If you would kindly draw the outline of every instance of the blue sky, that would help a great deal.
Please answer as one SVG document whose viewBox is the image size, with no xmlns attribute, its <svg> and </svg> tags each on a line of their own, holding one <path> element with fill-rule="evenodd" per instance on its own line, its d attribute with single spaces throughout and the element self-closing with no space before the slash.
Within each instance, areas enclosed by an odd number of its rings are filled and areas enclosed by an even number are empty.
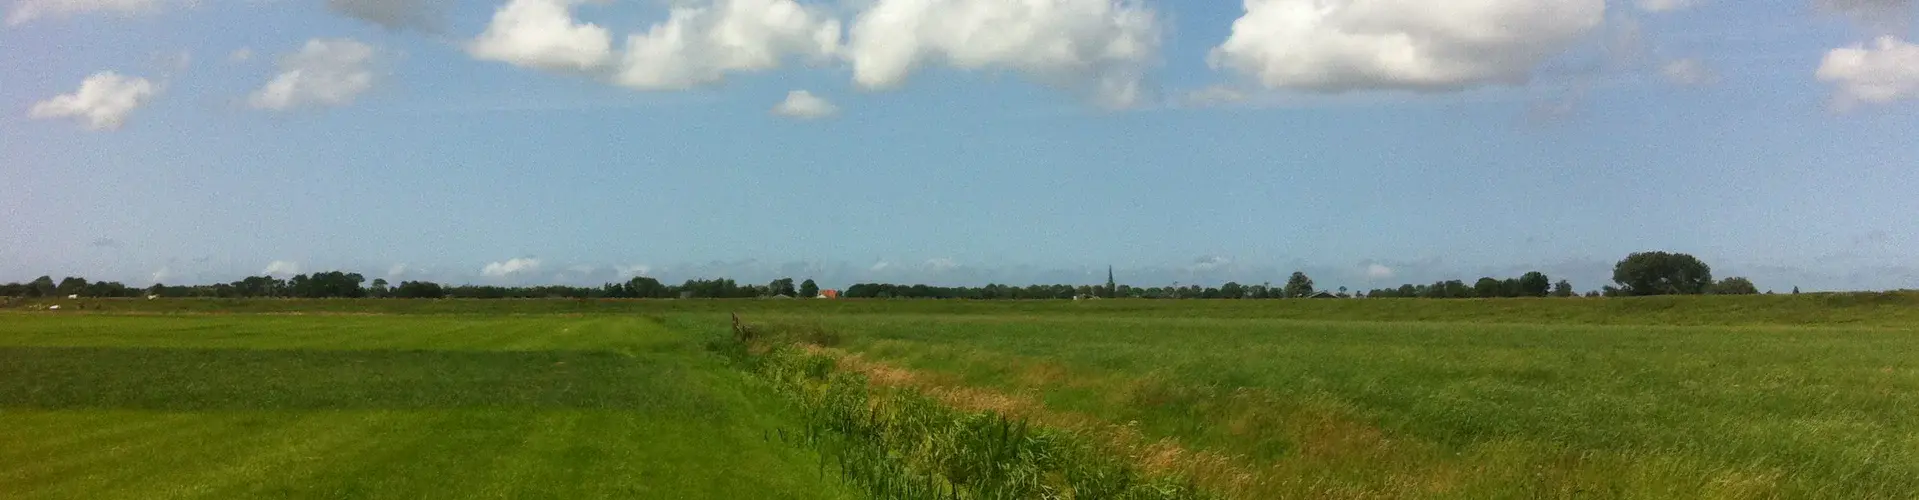
<svg viewBox="0 0 1919 500">
<path fill-rule="evenodd" d="M 957 284 L 1103 281 L 1109 263 L 1125 282 L 1146 285 L 1276 281 L 1304 269 L 1323 286 L 1371 287 L 1543 270 L 1586 291 L 1605 284 L 1613 262 L 1635 250 L 1693 252 L 1723 275 L 1749 275 L 1763 290 L 1919 288 L 1919 136 L 1919 55 L 1911 0 L 1696 1 L 1486 0 L 1464 4 L 1415 0 L 1270 0 L 1201 2 L 1085 0 L 687 0 L 681 1 L 9 0 L 0 47 L 0 282 L 70 274 L 142 284 L 224 282 L 263 272 L 355 270 L 373 277 L 481 283 L 600 283 L 640 272 L 672 281 L 701 276 L 819 278 L 826 287 L 873 281 Z"/>
</svg>

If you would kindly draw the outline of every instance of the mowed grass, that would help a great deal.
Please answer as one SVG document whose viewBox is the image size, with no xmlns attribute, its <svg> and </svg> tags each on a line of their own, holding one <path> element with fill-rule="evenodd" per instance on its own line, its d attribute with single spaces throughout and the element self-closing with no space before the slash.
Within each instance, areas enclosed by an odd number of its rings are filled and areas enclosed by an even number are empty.
<svg viewBox="0 0 1919 500">
<path fill-rule="evenodd" d="M 385 316 L 315 315 L 98 316 L 0 313 L 0 498 L 730 498 L 850 498 L 838 480 L 818 473 L 817 457 L 764 436 L 787 425 L 780 408 L 719 359 L 703 352 L 698 340 L 642 316 L 506 315 Z"/>
<path fill-rule="evenodd" d="M 1117 428 L 1175 445 L 1167 467 L 1200 475 L 1212 489 L 1243 498 L 1909 498 L 1919 489 L 1919 327 L 1866 318 L 1874 327 L 1606 325 L 1602 318 L 1510 324 L 1437 321 L 1297 320 L 1245 318 L 1251 312 L 1226 309 L 1225 317 L 1093 317 L 1073 311 L 1068 303 L 1059 314 L 818 316 L 766 314 L 772 321 L 814 323 L 841 335 L 841 348 L 947 386 L 984 389 L 1037 403 L 1056 421 L 1096 430 Z"/>
</svg>

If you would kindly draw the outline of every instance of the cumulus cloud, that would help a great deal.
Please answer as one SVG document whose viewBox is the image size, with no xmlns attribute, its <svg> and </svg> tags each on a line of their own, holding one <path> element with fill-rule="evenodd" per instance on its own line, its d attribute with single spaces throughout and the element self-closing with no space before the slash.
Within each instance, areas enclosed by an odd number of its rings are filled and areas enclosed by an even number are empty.
<svg viewBox="0 0 1919 500">
<path fill-rule="evenodd" d="M 389 267 L 385 276 L 392 278 L 396 278 L 405 275 L 409 269 L 408 265 L 404 263 L 398 263 L 400 264 L 395 264 Z"/>
<path fill-rule="evenodd" d="M 582 0 L 513 0 L 496 11 L 485 31 L 467 46 L 469 54 L 478 59 L 504 62 L 523 67 L 548 70 L 588 71 L 600 67 L 611 59 L 611 35 L 599 25 L 580 23 L 574 19 L 572 8 Z"/>
<path fill-rule="evenodd" d="M 1889 34 L 1903 32 L 1910 22 L 1915 2 L 1911 0 L 1814 0 L 1815 7 L 1821 11 L 1838 14 L 1850 17 L 1868 28 L 1881 33 Z"/>
<path fill-rule="evenodd" d="M 959 263 L 953 259 L 949 258 L 934 258 L 926 261 L 925 266 L 929 269 L 939 271 L 950 270 L 959 267 Z"/>
<path fill-rule="evenodd" d="M 1376 263 L 1372 263 L 1367 266 L 1365 270 L 1366 277 L 1370 279 L 1389 279 L 1395 276 L 1395 271 L 1391 268 L 1382 264 Z"/>
<path fill-rule="evenodd" d="M 350 39 L 311 39 L 298 52 L 283 56 L 279 62 L 280 73 L 249 97 L 249 103 L 253 108 L 269 110 L 284 110 L 307 106 L 339 106 L 351 103 L 361 94 L 372 88 L 375 78 L 370 66 L 375 56 L 375 47 Z"/>
<path fill-rule="evenodd" d="M 629 36 L 619 70 L 613 80 L 620 85 L 643 90 L 678 90 L 722 82 L 728 72 L 761 71 L 779 67 L 786 58 L 795 56 L 822 59 L 839 51 L 842 24 L 826 14 L 791 0 L 716 0 L 711 6 L 674 7 L 667 20 L 650 28 L 646 33 Z"/>
<path fill-rule="evenodd" d="M 624 278 L 629 278 L 646 275 L 652 270 L 650 266 L 643 264 L 636 264 L 632 265 L 615 266 L 615 270 L 619 277 Z"/>
<path fill-rule="evenodd" d="M 1320 92 L 1367 90 L 1444 91 L 1491 84 L 1519 84 L 1528 81 L 1533 69 L 1547 58 L 1562 52 L 1605 21 L 1605 0 L 1480 0 L 1469 2 L 1438 2 L 1427 0 L 1245 0 L 1245 14 L 1234 23 L 1230 37 L 1208 55 L 1210 66 L 1248 76 L 1266 86 Z"/>
<path fill-rule="evenodd" d="M 243 47 L 233 51 L 229 54 L 228 59 L 230 62 L 241 63 L 250 61 L 254 57 L 254 52 L 251 48 Z"/>
<path fill-rule="evenodd" d="M 1877 104 L 1919 98 L 1919 45 L 1911 44 L 1890 36 L 1877 38 L 1872 44 L 1861 44 L 1833 50 L 1826 55 L 1816 74 L 1818 79 L 1835 86 L 1834 105 L 1841 111 L 1863 104 Z"/>
<path fill-rule="evenodd" d="M 1637 0 L 1636 3 L 1640 9 L 1647 12 L 1660 13 L 1684 10 L 1695 6 L 1699 0 Z"/>
<path fill-rule="evenodd" d="M 878 0 L 858 16 L 850 32 L 847 57 L 852 61 L 856 83 L 867 89 L 898 88 L 920 67 L 930 64 L 945 64 L 968 70 L 1004 70 L 1020 73 L 1043 83 L 1088 92 L 1100 105 L 1127 108 L 1143 100 L 1145 74 L 1157 61 L 1162 32 L 1154 11 L 1133 0 Z"/>
<path fill-rule="evenodd" d="M 115 14 L 126 16 L 155 12 L 164 4 L 163 0 L 18 0 L 13 6 L 6 19 L 7 25 L 19 25 L 36 19 L 65 17 L 78 14 L 101 13 Z"/>
<path fill-rule="evenodd" d="M 58 95 L 34 104 L 29 111 L 29 117 L 37 119 L 76 118 L 90 130 L 114 130 L 121 127 L 132 112 L 148 103 L 156 92 L 155 86 L 145 78 L 123 76 L 113 71 L 103 71 L 87 77 L 74 93 Z"/>
<path fill-rule="evenodd" d="M 771 113 L 781 116 L 802 120 L 814 120 L 834 116 L 838 111 L 838 107 L 824 99 L 816 96 L 805 90 L 794 90 L 789 93 L 785 100 L 774 107 Z"/>
<path fill-rule="evenodd" d="M 540 260 L 530 258 L 515 258 L 502 262 L 495 262 L 487 264 L 481 271 L 482 276 L 497 278 L 518 274 L 536 272 L 540 267 Z"/>
<path fill-rule="evenodd" d="M 1697 86 L 1710 85 L 1718 82 L 1719 78 L 1718 74 L 1699 60 L 1687 58 L 1670 61 L 1662 66 L 1661 73 L 1668 81 L 1681 86 Z"/>
<path fill-rule="evenodd" d="M 268 276 L 288 276 L 300 274 L 300 265 L 296 262 L 277 260 L 268 264 L 261 273 Z"/>
<path fill-rule="evenodd" d="M 367 21 L 389 29 L 416 29 L 428 31 L 437 31 L 445 5 L 445 0 L 326 0 L 326 8 L 338 14 Z"/>
<path fill-rule="evenodd" d="M 869 267 L 869 271 L 874 272 L 878 272 L 883 271 L 891 267 L 892 263 L 884 261 L 880 261 L 873 264 Z"/>
</svg>

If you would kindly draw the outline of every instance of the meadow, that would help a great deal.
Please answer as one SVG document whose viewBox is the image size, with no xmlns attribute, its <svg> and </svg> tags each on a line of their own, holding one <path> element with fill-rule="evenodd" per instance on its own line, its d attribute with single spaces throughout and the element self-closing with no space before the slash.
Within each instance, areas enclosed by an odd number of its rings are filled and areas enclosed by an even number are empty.
<svg viewBox="0 0 1919 500">
<path fill-rule="evenodd" d="M 1086 498 L 1908 498 L 1919 486 L 1919 300 L 1912 294 L 1608 299 L 982 302 L 939 301 L 243 300 L 96 301 L 55 311 L 0 311 L 0 494 L 6 498 L 477 497 L 813 498 L 904 497 L 1020 498 L 1074 491 Z M 757 337 L 741 340 L 728 314 L 737 312 Z"/>
<path fill-rule="evenodd" d="M 833 478 L 818 473 L 818 458 L 802 449 L 766 440 L 767 433 L 790 424 L 739 373 L 705 354 L 698 342 L 645 317 L 520 316 L 222 315 L 117 316 L 0 313 L 0 499 L 217 498 L 855 498 Z"/>
</svg>

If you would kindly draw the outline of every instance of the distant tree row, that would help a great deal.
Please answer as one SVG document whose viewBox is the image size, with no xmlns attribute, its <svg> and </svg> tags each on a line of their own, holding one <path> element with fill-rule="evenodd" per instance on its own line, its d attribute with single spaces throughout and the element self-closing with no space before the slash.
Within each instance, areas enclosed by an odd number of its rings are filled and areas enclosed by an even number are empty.
<svg viewBox="0 0 1919 500">
<path fill-rule="evenodd" d="M 1489 277 L 1482 278 L 1470 286 L 1459 280 L 1442 281 L 1427 285 L 1406 284 L 1396 288 L 1370 290 L 1366 295 L 1373 298 L 1485 298 L 1508 297 L 1571 297 L 1575 295 L 1571 283 L 1565 280 L 1554 283 L 1544 273 L 1533 271 L 1516 278 L 1500 279 Z"/>
<path fill-rule="evenodd" d="M 0 285 L 0 297 L 57 297 L 73 295 L 92 297 L 136 297 L 146 295 L 167 297 L 396 298 L 690 298 L 815 297 L 821 290 L 811 278 L 796 286 L 792 278 L 780 278 L 763 285 L 740 284 L 731 279 L 688 280 L 675 286 L 644 276 L 596 287 L 552 285 L 532 286 L 446 285 L 425 281 L 404 281 L 395 286 L 383 279 L 366 280 L 362 274 L 336 271 L 297 275 L 289 279 L 257 275 L 229 283 L 185 286 L 154 285 L 141 290 L 115 282 L 92 282 L 73 276 L 56 282 L 48 275 L 29 282 Z M 1110 273 L 1105 285 L 989 285 L 978 287 L 947 287 L 874 283 L 855 284 L 844 291 L 843 298 L 1034 299 L 1109 298 L 1186 299 L 1276 299 L 1320 296 L 1349 297 L 1344 286 L 1335 292 L 1316 290 L 1313 280 L 1302 272 L 1293 272 L 1284 285 L 1227 283 L 1218 287 L 1185 286 L 1141 287 L 1117 284 Z M 1632 254 L 1615 265 L 1614 283 L 1586 296 L 1635 296 L 1705 294 L 1757 294 L 1759 289 L 1749 280 L 1736 276 L 1713 282 L 1709 266 L 1689 254 L 1645 251 Z M 1572 297 L 1576 294 L 1568 280 L 1555 281 L 1538 271 L 1507 279 L 1482 278 L 1470 285 L 1458 280 L 1376 289 L 1358 296 L 1376 298 Z"/>
</svg>

